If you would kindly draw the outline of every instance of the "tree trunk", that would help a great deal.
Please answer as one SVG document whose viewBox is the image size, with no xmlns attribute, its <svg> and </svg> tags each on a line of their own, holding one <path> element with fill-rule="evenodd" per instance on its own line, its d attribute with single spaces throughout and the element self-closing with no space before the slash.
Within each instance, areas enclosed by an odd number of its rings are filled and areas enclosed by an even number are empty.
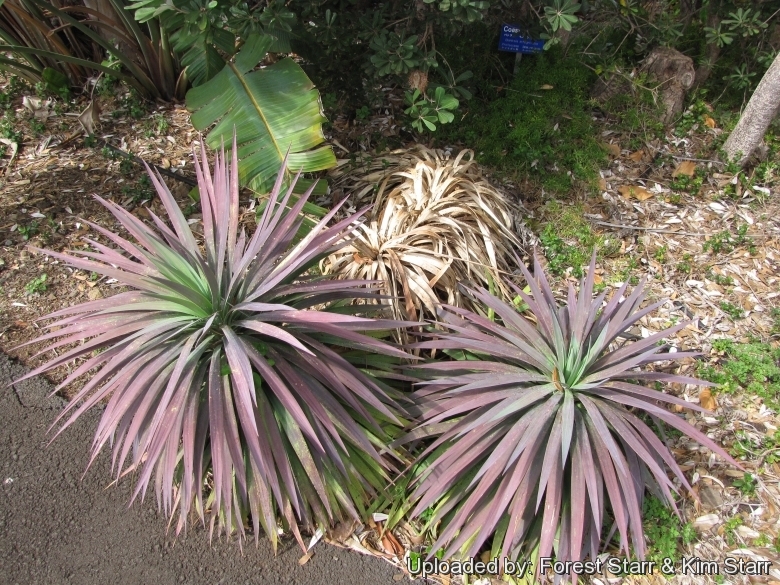
<svg viewBox="0 0 780 585">
<path fill-rule="evenodd" d="M 743 166 L 761 142 L 769 125 L 777 113 L 780 102 L 780 53 L 764 75 L 742 114 L 736 126 L 724 144 L 723 149 L 730 160 L 736 159 L 739 165 Z"/>
<path fill-rule="evenodd" d="M 691 58 L 674 49 L 666 47 L 656 47 L 645 59 L 641 67 L 642 71 L 648 73 L 652 80 L 658 84 L 658 89 L 664 109 L 662 120 L 665 125 L 669 125 L 682 113 L 683 109 L 686 91 L 693 85 L 695 77 L 695 68 Z"/>
</svg>

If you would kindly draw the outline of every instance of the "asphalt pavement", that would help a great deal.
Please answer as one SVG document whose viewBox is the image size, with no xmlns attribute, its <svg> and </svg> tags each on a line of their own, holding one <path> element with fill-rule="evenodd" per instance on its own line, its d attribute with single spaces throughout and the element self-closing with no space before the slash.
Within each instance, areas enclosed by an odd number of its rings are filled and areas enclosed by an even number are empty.
<svg viewBox="0 0 780 585">
<path fill-rule="evenodd" d="M 315 555 L 302 567 L 297 562 L 303 553 L 293 539 L 282 541 L 275 557 L 268 541 L 262 539 L 258 547 L 250 540 L 241 551 L 236 542 L 210 540 L 201 526 L 177 538 L 167 530 L 167 518 L 158 511 L 153 491 L 145 501 L 128 507 L 133 479 L 111 486 L 109 453 L 107 449 L 84 476 L 92 438 L 100 413 L 90 412 L 49 445 L 48 429 L 65 402 L 57 396 L 49 397 L 51 386 L 43 378 L 34 378 L 9 387 L 10 382 L 26 371 L 24 367 L 0 353 L 0 585 L 172 585 L 181 583 L 203 585 L 285 584 L 328 585 L 381 585 L 399 583 L 400 572 L 384 561 L 320 543 L 314 547 Z"/>
</svg>

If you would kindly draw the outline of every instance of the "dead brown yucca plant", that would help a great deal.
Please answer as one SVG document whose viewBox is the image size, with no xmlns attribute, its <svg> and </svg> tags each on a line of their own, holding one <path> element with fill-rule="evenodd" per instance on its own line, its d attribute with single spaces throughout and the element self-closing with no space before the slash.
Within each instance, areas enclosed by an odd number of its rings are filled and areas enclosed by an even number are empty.
<svg viewBox="0 0 780 585">
<path fill-rule="evenodd" d="M 356 229 L 356 239 L 348 246 L 329 256 L 321 265 L 323 272 L 349 279 L 381 280 L 396 317 L 413 320 L 435 317 L 440 302 L 458 306 L 470 306 L 470 300 L 461 296 L 457 283 L 488 287 L 505 294 L 503 282 L 516 266 L 512 259 L 524 247 L 514 228 L 519 225 L 520 208 L 512 203 L 483 177 L 470 150 L 464 150 L 452 159 L 443 151 L 419 147 L 411 151 L 397 151 L 355 169 L 341 167 L 334 172 L 336 188 L 351 193 L 355 201 L 374 203 L 367 220 Z"/>
</svg>

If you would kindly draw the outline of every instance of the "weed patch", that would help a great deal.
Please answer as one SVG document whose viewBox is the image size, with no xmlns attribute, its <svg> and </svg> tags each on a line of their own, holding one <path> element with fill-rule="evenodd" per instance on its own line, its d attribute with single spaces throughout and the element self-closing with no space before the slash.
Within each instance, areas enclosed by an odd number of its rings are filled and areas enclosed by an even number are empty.
<svg viewBox="0 0 780 585">
<path fill-rule="evenodd" d="M 34 294 L 44 292 L 47 290 L 47 273 L 42 273 L 37 277 L 32 280 L 25 285 L 25 291 L 29 297 Z"/>
<path fill-rule="evenodd" d="M 735 392 L 741 389 L 752 395 L 762 398 L 767 406 L 776 410 L 780 407 L 780 348 L 774 348 L 767 343 L 755 341 L 741 344 L 728 340 L 715 340 L 713 344 L 713 353 L 720 355 L 720 365 L 703 365 L 698 368 L 700 377 L 717 384 L 720 392 Z"/>
<path fill-rule="evenodd" d="M 743 224 L 738 227 L 736 231 L 728 230 L 723 230 L 715 234 L 703 244 L 703 251 L 709 251 L 713 254 L 728 253 L 732 252 L 737 248 L 741 246 L 746 246 L 751 255 L 755 254 L 756 249 L 752 240 L 747 234 L 748 224 Z"/>
<path fill-rule="evenodd" d="M 645 501 L 643 510 L 645 534 L 647 539 L 648 547 L 647 559 L 654 561 L 661 567 L 665 558 L 670 558 L 677 562 L 680 557 L 680 544 L 687 545 L 694 541 L 696 537 L 695 528 L 689 523 L 683 524 L 678 516 L 661 501 L 653 497 L 648 497 Z"/>
<path fill-rule="evenodd" d="M 616 247 L 620 243 L 616 240 L 612 242 L 593 232 L 591 227 L 582 217 L 582 209 L 577 206 L 564 206 L 556 201 L 549 201 L 544 209 L 544 214 L 548 222 L 541 231 L 539 237 L 546 257 L 548 261 L 548 270 L 553 274 L 559 276 L 565 274 L 570 268 L 572 274 L 577 277 L 581 277 L 583 273 L 583 266 L 588 264 L 592 251 L 595 247 L 600 257 L 608 256 L 616 252 Z"/>
</svg>

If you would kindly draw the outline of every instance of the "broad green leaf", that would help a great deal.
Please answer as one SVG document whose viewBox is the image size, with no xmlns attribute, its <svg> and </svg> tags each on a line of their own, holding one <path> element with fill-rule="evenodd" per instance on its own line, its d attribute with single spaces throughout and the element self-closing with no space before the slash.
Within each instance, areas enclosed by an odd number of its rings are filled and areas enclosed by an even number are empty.
<svg viewBox="0 0 780 585">
<path fill-rule="evenodd" d="M 182 57 L 181 61 L 182 65 L 186 67 L 187 75 L 193 87 L 196 87 L 208 81 L 217 75 L 225 67 L 225 62 L 213 45 L 202 40 L 193 45 Z"/>
<path fill-rule="evenodd" d="M 264 57 L 274 39 L 266 35 L 252 35 L 233 60 L 208 82 L 189 91 L 186 97 L 187 108 L 192 112 L 192 123 L 195 128 L 202 131 L 216 123 L 205 139 L 211 148 L 230 147 L 234 130 L 237 136 L 240 183 L 259 193 L 267 193 L 272 186 L 285 155 L 289 151 L 286 182 L 290 182 L 297 171 L 312 172 L 323 170 L 335 166 L 335 156 L 329 146 L 321 146 L 324 140 L 321 125 L 324 120 L 317 90 L 298 64 L 288 58 L 260 70 L 253 70 Z"/>
<path fill-rule="evenodd" d="M 457 108 L 459 104 L 458 100 L 454 97 L 450 95 L 446 95 L 440 100 L 436 100 L 441 108 L 449 110 L 452 110 Z"/>
</svg>

